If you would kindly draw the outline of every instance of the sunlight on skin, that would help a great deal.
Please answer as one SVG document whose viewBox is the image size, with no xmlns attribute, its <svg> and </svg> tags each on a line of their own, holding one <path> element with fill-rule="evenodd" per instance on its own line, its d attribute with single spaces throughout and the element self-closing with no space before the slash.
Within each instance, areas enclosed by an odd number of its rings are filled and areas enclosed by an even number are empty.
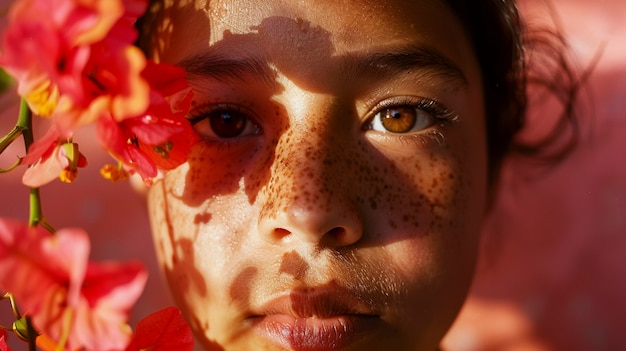
<svg viewBox="0 0 626 351">
<path fill-rule="evenodd" d="M 199 4 L 186 3 L 165 12 L 160 33 L 153 41 L 153 58 L 186 66 L 196 96 L 190 117 L 204 140 L 194 149 L 187 164 L 169 173 L 164 181 L 150 189 L 148 197 L 158 254 L 175 296 L 204 346 L 211 350 L 330 348 L 373 349 L 392 346 L 397 350 L 434 350 L 459 309 L 471 280 L 486 196 L 486 159 L 481 84 L 477 65 L 459 24 L 439 1 L 410 4 L 400 1 L 382 6 L 373 1 L 344 4 L 334 2 L 294 3 L 287 1 L 241 3 L 212 2 L 208 12 Z M 389 106 L 412 106 L 420 127 L 393 135 L 371 121 Z M 220 108 L 242 120 L 240 136 L 224 139 L 206 117 Z M 359 34 L 355 35 L 353 23 L 360 23 Z M 349 328 L 337 334 L 337 327 Z"/>
</svg>

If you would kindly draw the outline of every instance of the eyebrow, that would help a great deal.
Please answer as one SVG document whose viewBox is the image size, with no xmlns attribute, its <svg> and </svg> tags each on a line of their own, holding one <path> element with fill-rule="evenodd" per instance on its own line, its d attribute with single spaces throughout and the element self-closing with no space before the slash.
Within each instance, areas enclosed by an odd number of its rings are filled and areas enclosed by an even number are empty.
<svg viewBox="0 0 626 351">
<path fill-rule="evenodd" d="M 362 56 L 356 55 L 352 55 L 345 60 L 342 64 L 341 69 L 346 76 L 357 77 L 372 75 L 383 78 L 400 74 L 414 71 L 433 76 L 440 76 L 450 80 L 459 82 L 463 85 L 467 85 L 468 81 L 462 70 L 454 63 L 436 50 L 420 46 L 406 46 L 384 52 L 373 53 Z"/>
<path fill-rule="evenodd" d="M 191 75 L 197 75 L 209 77 L 218 80 L 224 80 L 235 79 L 245 81 L 251 77 L 255 77 L 265 84 L 271 85 L 275 83 L 276 72 L 268 64 L 265 60 L 255 57 L 248 57 L 241 59 L 234 59 L 226 58 L 221 55 L 216 53 L 207 52 L 190 57 L 183 60 L 178 65 L 182 67 Z"/>
<path fill-rule="evenodd" d="M 387 78 L 409 72 L 417 72 L 434 76 L 440 76 L 467 86 L 468 81 L 462 70 L 450 60 L 435 50 L 420 46 L 406 46 L 383 51 L 363 54 L 348 54 L 340 58 L 337 63 L 340 74 L 346 77 L 365 77 Z M 217 80 L 229 80 L 233 79 L 245 81 L 253 77 L 265 84 L 271 85 L 275 84 L 276 72 L 264 58 L 252 56 L 233 59 L 225 57 L 221 54 L 209 51 L 185 59 L 179 63 L 189 74 L 210 77 Z"/>
</svg>

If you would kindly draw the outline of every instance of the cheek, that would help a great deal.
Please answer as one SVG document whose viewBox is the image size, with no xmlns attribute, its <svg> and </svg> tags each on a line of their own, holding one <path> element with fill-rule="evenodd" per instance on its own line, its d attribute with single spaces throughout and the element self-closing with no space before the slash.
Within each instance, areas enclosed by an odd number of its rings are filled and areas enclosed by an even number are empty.
<svg viewBox="0 0 626 351">
<path fill-rule="evenodd" d="M 393 196 L 383 203 L 392 215 L 382 217 L 389 218 L 390 232 L 394 232 L 398 240 L 389 241 L 384 248 L 389 258 L 388 265 L 392 266 L 407 291 L 406 298 L 401 304 L 403 309 L 398 312 L 399 323 L 409 328 L 424 323 L 418 316 L 431 315 L 437 321 L 431 325 L 447 326 L 454 317 L 464 300 L 472 280 L 478 248 L 480 228 L 484 209 L 485 189 L 480 175 L 484 176 L 483 157 L 479 147 L 475 151 L 442 144 L 426 153 L 394 158 L 394 169 L 402 176 L 395 177 L 397 186 L 389 185 Z"/>
<path fill-rule="evenodd" d="M 218 195 L 222 196 L 238 192 L 245 167 L 249 164 L 256 151 L 253 146 L 247 145 L 221 146 L 206 144 L 202 144 L 195 147 L 190 154 L 188 161 L 188 169 L 184 176 L 184 182 L 177 187 L 178 195 L 183 203 L 191 207 L 200 207 L 207 201 Z M 221 148 L 228 149 L 221 152 Z"/>
<path fill-rule="evenodd" d="M 432 140 L 411 152 L 405 152 L 406 148 L 387 148 L 386 158 L 393 161 L 394 175 L 387 177 L 388 190 L 384 196 L 383 211 L 378 211 L 379 222 L 386 218 L 391 232 L 395 232 L 398 240 L 390 241 L 388 248 L 399 271 L 407 280 L 419 285 L 431 279 L 435 282 L 433 289 L 441 288 L 440 294 L 448 293 L 455 294 L 454 290 L 464 293 L 471 278 L 478 250 L 479 236 L 485 209 L 486 183 L 486 163 L 481 131 L 477 128 L 476 135 L 468 132 L 469 128 L 457 128 L 449 131 L 443 139 Z M 454 285 L 455 289 L 446 289 L 445 285 Z"/>
<path fill-rule="evenodd" d="M 481 196 L 472 196 L 471 182 L 466 175 L 466 170 L 462 163 L 445 148 L 437 152 L 432 152 L 418 157 L 414 156 L 400 158 L 395 162 L 400 181 L 390 185 L 383 208 L 388 209 L 388 215 L 378 212 L 387 219 L 390 232 L 396 232 L 398 237 L 392 244 L 390 249 L 395 252 L 396 263 L 407 276 L 439 274 L 459 266 L 473 266 L 481 217 Z"/>
<path fill-rule="evenodd" d="M 244 236 L 243 230 L 246 226 L 247 213 L 250 207 L 246 199 L 239 190 L 242 183 L 242 164 L 246 163 L 244 159 L 220 157 L 217 152 L 205 152 L 202 145 L 193 150 L 187 163 L 166 175 L 165 179 L 150 190 L 149 204 L 158 253 L 168 268 L 183 272 L 187 268 L 206 269 L 211 280 L 211 272 L 219 270 L 238 249 Z"/>
<path fill-rule="evenodd" d="M 376 141 L 371 145 L 379 152 L 367 160 L 370 164 L 367 168 L 366 175 L 356 188 L 361 189 L 357 196 L 362 200 L 368 211 L 369 226 L 379 232 L 394 233 L 387 236 L 386 241 L 411 240 L 421 240 L 425 237 L 433 236 L 439 239 L 468 237 L 468 233 L 474 232 L 482 215 L 482 197 L 480 183 L 474 190 L 472 184 L 474 178 L 481 176 L 473 171 L 473 167 L 466 154 L 453 146 L 434 139 L 422 142 L 416 141 L 420 146 L 402 145 L 381 147 Z M 470 237 L 475 240 L 475 234 Z"/>
<path fill-rule="evenodd" d="M 150 189 L 148 201 L 152 228 L 158 258 L 163 272 L 170 286 L 174 298 L 196 333 L 222 333 L 220 320 L 227 320 L 228 314 L 223 311 L 229 300 L 226 284 L 229 279 L 226 275 L 237 261 L 237 253 L 241 254 L 237 240 L 240 227 L 232 224 L 233 220 L 239 220 L 242 216 L 233 215 L 228 218 L 231 222 L 221 220 L 219 213 L 233 213 L 227 210 L 209 211 L 213 204 L 206 199 L 196 206 L 189 205 L 194 198 L 184 194 L 188 189 L 186 181 L 193 178 L 192 170 L 187 164 L 167 174 L 165 179 L 155 185 Z M 212 179 L 195 180 L 200 190 L 203 183 L 209 185 Z M 196 175 L 212 173 L 196 169 Z M 221 202 L 228 202 L 228 196 L 223 196 Z M 198 305 L 207 307 L 199 309 Z"/>
</svg>

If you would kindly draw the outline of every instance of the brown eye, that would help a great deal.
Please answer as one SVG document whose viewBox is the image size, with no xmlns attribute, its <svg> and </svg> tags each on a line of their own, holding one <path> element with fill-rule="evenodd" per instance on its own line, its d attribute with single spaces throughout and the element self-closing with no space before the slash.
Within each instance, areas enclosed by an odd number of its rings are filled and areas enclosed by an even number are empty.
<svg viewBox="0 0 626 351">
<path fill-rule="evenodd" d="M 415 123 L 417 118 L 417 114 L 415 108 L 403 107 L 398 107 L 396 108 L 389 108 L 385 109 L 379 113 L 379 117 L 382 125 L 386 130 L 395 133 L 405 133 L 411 130 Z"/>
<path fill-rule="evenodd" d="M 218 137 L 225 138 L 230 138 L 238 136 L 243 132 L 248 121 L 245 115 L 236 111 L 224 111 L 218 110 L 212 112 L 207 116 L 212 130 Z"/>
<path fill-rule="evenodd" d="M 428 112 L 420 108 L 406 105 L 404 106 L 396 106 L 383 108 L 377 112 L 372 121 L 369 129 L 387 133 L 399 133 L 397 134 L 416 132 L 431 126 L 434 122 L 434 117 Z"/>
<path fill-rule="evenodd" d="M 224 105 L 214 105 L 209 111 L 197 113 L 189 118 L 194 130 L 202 137 L 210 139 L 225 139 L 238 137 L 248 135 L 260 134 L 260 127 L 250 119 L 246 113 L 236 106 Z"/>
</svg>

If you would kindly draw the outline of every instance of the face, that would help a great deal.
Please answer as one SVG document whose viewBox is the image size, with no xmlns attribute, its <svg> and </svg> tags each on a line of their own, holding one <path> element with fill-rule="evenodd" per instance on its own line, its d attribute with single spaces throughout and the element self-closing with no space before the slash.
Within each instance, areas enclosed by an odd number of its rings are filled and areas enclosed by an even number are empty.
<svg viewBox="0 0 626 351">
<path fill-rule="evenodd" d="M 176 299 L 204 346 L 210 350 L 434 350 L 462 304 L 473 274 L 480 226 L 485 209 L 486 167 L 483 101 L 479 67 L 459 22 L 442 1 L 333 1 L 243 0 L 235 1 L 177 1 L 164 7 L 153 37 L 153 58 L 186 67 L 195 96 L 189 119 L 203 140 L 193 150 L 186 164 L 170 172 L 149 191 L 150 213 L 159 259 Z"/>
</svg>

